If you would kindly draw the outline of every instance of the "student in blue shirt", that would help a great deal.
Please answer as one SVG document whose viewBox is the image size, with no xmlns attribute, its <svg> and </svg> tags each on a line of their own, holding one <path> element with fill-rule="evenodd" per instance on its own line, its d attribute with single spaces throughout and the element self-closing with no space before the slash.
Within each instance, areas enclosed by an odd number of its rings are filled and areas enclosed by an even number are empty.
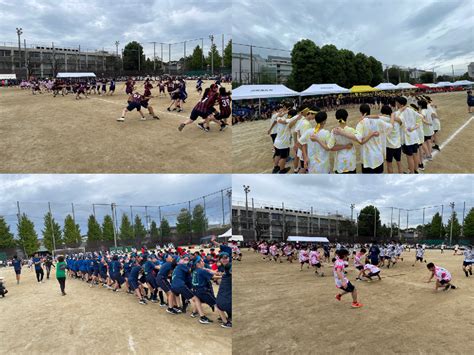
<svg viewBox="0 0 474 355">
<path fill-rule="evenodd" d="M 182 313 L 186 313 L 187 306 L 189 302 L 194 296 L 191 290 L 191 271 L 189 265 L 189 255 L 183 255 L 179 262 L 176 266 L 172 274 L 171 289 L 175 296 L 177 297 L 181 295 L 182 303 L 182 308 L 181 306 Z"/>
<path fill-rule="evenodd" d="M 207 324 L 213 321 L 207 318 L 203 310 L 202 303 L 208 304 L 213 311 L 216 303 L 216 299 L 213 292 L 211 280 L 220 277 L 212 270 L 206 269 L 204 261 L 200 256 L 197 256 L 194 262 L 195 269 L 192 274 L 192 278 L 193 292 L 196 298 L 195 305 L 197 312 L 193 312 L 190 316 L 194 318 L 200 316 L 199 322 L 202 324 Z"/>
<path fill-rule="evenodd" d="M 37 281 L 38 283 L 42 283 L 43 278 L 44 276 L 44 272 L 42 266 L 42 259 L 38 256 L 37 252 L 33 257 L 33 261 L 35 269 Z"/>
<path fill-rule="evenodd" d="M 115 293 L 119 287 L 120 288 L 122 283 L 124 282 L 122 275 L 120 273 L 122 266 L 119 260 L 117 255 L 114 255 L 110 264 L 109 272 L 110 278 L 111 278 L 113 282 L 113 287 L 112 289 Z"/>
<path fill-rule="evenodd" d="M 143 266 L 145 275 L 146 283 L 148 284 L 151 294 L 151 302 L 154 303 L 158 303 L 157 298 L 158 286 L 155 277 L 156 272 L 160 267 L 157 262 L 157 258 L 155 254 L 151 254 L 148 259 L 144 264 Z"/>
<path fill-rule="evenodd" d="M 230 257 L 230 254 L 226 252 L 222 252 L 220 255 L 219 265 L 219 269 L 222 273 L 222 277 L 217 296 L 216 301 L 216 307 L 222 321 L 221 326 L 225 328 L 231 328 L 232 326 L 231 317 L 232 319 L 232 265 Z"/>
<path fill-rule="evenodd" d="M 130 289 L 130 290 L 134 292 L 137 297 L 139 301 L 139 304 L 144 305 L 148 304 L 147 303 L 144 296 L 144 292 L 143 287 L 139 281 L 139 275 L 144 271 L 137 259 L 132 266 L 128 277 L 128 281 Z"/>
<path fill-rule="evenodd" d="M 171 254 L 166 254 L 163 258 L 165 262 L 161 266 L 159 271 L 156 276 L 156 281 L 158 286 L 162 291 L 166 293 L 167 299 L 168 307 L 166 311 L 171 314 L 178 314 L 179 310 L 177 307 L 177 303 L 174 294 L 171 290 L 171 285 L 168 279 L 173 270 L 176 265 L 175 260 Z M 162 304 L 166 305 L 162 300 Z"/>
<path fill-rule="evenodd" d="M 13 258 L 12 265 L 14 268 L 14 269 L 16 276 L 17 284 L 21 283 L 20 282 L 20 278 L 22 265 L 22 261 L 19 259 L 18 259 L 17 255 L 14 255 Z"/>
</svg>

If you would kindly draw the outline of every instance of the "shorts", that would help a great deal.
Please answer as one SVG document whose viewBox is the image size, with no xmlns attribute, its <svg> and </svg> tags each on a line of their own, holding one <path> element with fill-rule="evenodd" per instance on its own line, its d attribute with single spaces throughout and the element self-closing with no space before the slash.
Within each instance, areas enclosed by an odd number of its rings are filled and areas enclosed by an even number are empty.
<svg viewBox="0 0 474 355">
<path fill-rule="evenodd" d="M 127 108 L 128 111 L 134 111 L 132 110 L 137 109 L 137 111 L 140 111 L 141 109 L 141 104 L 136 102 L 129 102 Z"/>
<path fill-rule="evenodd" d="M 200 111 L 193 109 L 191 113 L 190 118 L 193 122 L 194 121 L 198 118 L 201 117 L 204 119 L 206 119 L 209 115 L 211 113 L 204 113 Z"/>
<path fill-rule="evenodd" d="M 289 157 L 290 149 L 291 148 L 287 148 L 281 149 L 275 148 L 275 156 L 277 156 L 281 158 L 281 159 L 285 159 Z"/>
<path fill-rule="evenodd" d="M 271 134 L 271 136 L 270 134 L 273 144 L 276 138 L 277 134 L 275 133 L 276 134 Z"/>
<path fill-rule="evenodd" d="M 450 282 L 452 280 L 441 280 L 439 281 L 441 285 L 444 285 Z"/>
<path fill-rule="evenodd" d="M 473 262 L 469 261 L 463 261 L 463 266 L 469 266 L 473 264 Z"/>
<path fill-rule="evenodd" d="M 16 275 L 20 275 L 21 273 L 21 269 L 16 269 L 14 270 Z"/>
<path fill-rule="evenodd" d="M 429 140 L 431 140 L 432 136 L 424 136 L 424 140 L 425 142 Z"/>
<path fill-rule="evenodd" d="M 111 92 L 115 91 L 115 86 L 111 86 L 109 89 L 109 91 L 113 91 Z"/>
<path fill-rule="evenodd" d="M 317 268 L 321 268 L 321 263 L 318 262 L 318 263 L 311 265 L 314 266 Z"/>
<path fill-rule="evenodd" d="M 355 269 L 359 270 L 363 270 L 363 266 L 361 265 L 355 267 L 357 268 Z"/>
<path fill-rule="evenodd" d="M 388 148 L 387 146 L 386 151 L 386 161 L 390 163 L 395 159 L 395 161 L 400 162 L 401 160 L 401 153 L 402 149 L 401 147 L 397 148 Z"/>
<path fill-rule="evenodd" d="M 213 293 L 209 290 L 204 288 L 194 288 L 193 291 L 194 295 L 199 298 L 199 300 L 203 303 L 207 304 L 211 307 L 213 307 L 216 303 L 216 298 Z"/>
<path fill-rule="evenodd" d="M 159 288 L 160 288 L 165 292 L 170 292 L 171 290 L 171 286 L 168 280 L 165 278 L 161 276 L 157 276 L 156 279 L 157 284 Z"/>
<path fill-rule="evenodd" d="M 133 291 L 137 289 L 138 287 L 139 289 L 139 284 L 137 280 L 128 280 L 129 288 Z"/>
<path fill-rule="evenodd" d="M 367 168 L 363 166 L 362 167 L 362 173 L 365 174 L 382 174 L 384 169 L 384 167 L 383 162 L 381 165 L 375 168 Z"/>
<path fill-rule="evenodd" d="M 149 102 L 147 101 L 143 101 L 140 103 L 141 107 L 145 108 L 149 108 L 148 107 Z"/>
<path fill-rule="evenodd" d="M 340 289 L 342 290 L 350 293 L 354 291 L 355 289 L 355 287 L 348 281 L 346 286 L 345 288 L 341 286 Z"/>
<path fill-rule="evenodd" d="M 176 93 L 172 94 L 171 98 L 172 100 L 176 100 L 180 99 L 180 95 L 179 93 Z"/>
<path fill-rule="evenodd" d="M 224 114 L 226 115 L 221 114 L 221 112 L 216 112 L 215 115 L 215 119 L 219 120 L 223 120 L 228 118 L 230 117 L 230 113 L 228 114 Z"/>
<path fill-rule="evenodd" d="M 155 278 L 152 274 L 146 276 L 146 282 L 150 284 L 153 289 L 157 289 L 158 287 L 158 285 Z"/>
<path fill-rule="evenodd" d="M 403 145 L 402 148 L 403 153 L 408 156 L 411 156 L 417 153 L 418 151 L 418 146 L 417 144 L 414 144 L 410 145 Z"/>
<path fill-rule="evenodd" d="M 309 263 L 309 261 L 307 260 L 303 261 L 300 261 L 300 262 L 302 265 L 306 263 Z"/>
<path fill-rule="evenodd" d="M 119 274 L 113 274 L 115 275 L 111 275 L 111 279 L 114 281 L 118 282 L 120 285 L 124 283 L 124 278 Z"/>
<path fill-rule="evenodd" d="M 171 291 L 176 295 L 181 295 L 187 300 L 188 300 L 195 296 L 194 295 L 190 289 L 186 286 L 182 286 L 178 287 L 171 287 Z"/>
<path fill-rule="evenodd" d="M 423 257 L 418 257 L 417 255 L 416 260 L 417 261 L 421 261 L 422 262 L 423 261 Z"/>
<path fill-rule="evenodd" d="M 98 276 L 99 272 L 98 270 L 94 270 L 93 272 L 93 276 Z"/>
<path fill-rule="evenodd" d="M 379 270 L 379 272 L 375 272 L 375 273 L 370 272 L 368 275 L 369 277 L 378 276 L 380 272 Z"/>
</svg>

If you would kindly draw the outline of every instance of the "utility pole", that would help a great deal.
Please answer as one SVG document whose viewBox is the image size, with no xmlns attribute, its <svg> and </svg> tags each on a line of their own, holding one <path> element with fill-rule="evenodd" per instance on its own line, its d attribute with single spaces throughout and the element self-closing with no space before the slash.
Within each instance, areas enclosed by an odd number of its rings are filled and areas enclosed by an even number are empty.
<svg viewBox="0 0 474 355">
<path fill-rule="evenodd" d="M 250 191 L 250 187 L 246 185 L 243 185 L 244 191 L 246 198 L 245 204 L 246 208 L 246 229 L 248 232 L 249 227 L 248 222 L 248 194 Z"/>
<path fill-rule="evenodd" d="M 72 215 L 74 223 L 75 225 L 75 214 L 74 205 L 75 204 L 71 203 L 72 211 Z"/>
<path fill-rule="evenodd" d="M 232 222 L 232 190 L 228 190 L 226 193 L 227 198 L 228 196 L 229 202 L 229 208 L 230 218 L 230 222 Z"/>
<path fill-rule="evenodd" d="M 168 73 L 171 74 L 171 44 L 169 44 L 169 51 L 168 55 L 169 59 L 168 64 Z"/>
<path fill-rule="evenodd" d="M 253 84 L 253 69 L 254 71 L 253 64 L 253 47 L 254 46 L 250 45 L 250 80 L 249 84 Z"/>
<path fill-rule="evenodd" d="M 464 237 L 464 227 L 465 211 L 466 204 L 464 201 L 463 206 L 463 214 L 462 218 L 463 222 L 462 221 L 461 237 Z"/>
<path fill-rule="evenodd" d="M 423 239 L 425 236 L 425 206 L 423 209 L 423 218 L 422 229 Z"/>
<path fill-rule="evenodd" d="M 351 212 L 351 221 L 353 225 L 354 223 L 353 217 L 353 213 L 355 206 L 356 205 L 352 203 L 350 206 Z M 353 231 L 353 226 L 351 226 L 351 233 L 353 237 L 353 243 L 355 243 Z"/>
<path fill-rule="evenodd" d="M 398 217 L 398 234 L 400 240 L 401 238 L 401 218 L 400 220 L 401 216 L 401 210 L 399 207 L 398 212 L 399 210 Z"/>
<path fill-rule="evenodd" d="M 441 221 L 439 233 L 440 233 L 440 238 L 442 238 L 442 234 L 443 222 L 444 206 L 445 205 L 441 205 L 442 209 L 441 210 Z M 444 241 L 444 238 L 443 239 Z"/>
<path fill-rule="evenodd" d="M 452 244 L 452 238 L 453 228 L 454 214 L 454 210 L 455 204 L 456 203 L 452 202 L 451 201 L 450 206 L 452 210 L 451 217 L 450 235 L 450 247 Z"/>
<path fill-rule="evenodd" d="M 391 207 L 391 218 L 390 222 L 391 220 L 390 225 L 390 239 L 394 238 L 393 237 L 393 207 Z"/>
<path fill-rule="evenodd" d="M 18 37 L 18 45 L 19 55 L 19 59 L 18 63 L 19 65 L 18 69 L 21 69 L 21 62 L 22 64 L 21 57 L 21 39 L 20 39 L 22 32 L 23 34 L 22 28 L 16 28 L 16 30 Z"/>
<path fill-rule="evenodd" d="M 54 232 L 54 228 L 52 220 L 52 215 L 50 202 L 48 202 L 48 206 L 50 221 L 50 225 L 52 234 L 53 244 L 53 258 L 56 249 L 55 238 Z"/>
<path fill-rule="evenodd" d="M 377 220 L 376 218 L 377 214 L 377 210 L 375 206 L 374 207 L 374 240 L 376 240 L 376 232 L 377 222 L 376 224 Z"/>
<path fill-rule="evenodd" d="M 153 59 L 154 59 L 153 62 L 153 69 L 155 74 L 156 68 L 156 41 L 155 41 L 151 43 L 153 43 L 153 54 L 154 52 Z"/>
<path fill-rule="evenodd" d="M 200 69 L 204 70 L 204 38 L 201 38 L 201 47 L 202 51 L 201 64 L 202 68 Z"/>
<path fill-rule="evenodd" d="M 117 247 L 117 238 L 116 234 L 117 234 L 116 230 L 116 226 L 115 209 L 115 203 L 112 203 L 111 205 L 111 209 L 113 224 L 114 241 L 114 245 L 116 249 Z"/>
<path fill-rule="evenodd" d="M 221 55 L 222 53 L 221 60 L 221 68 L 224 68 L 224 50 L 225 52 L 224 44 L 225 40 L 224 38 L 224 34 L 222 34 L 222 51 Z"/>
<path fill-rule="evenodd" d="M 225 209 L 224 204 L 224 192 L 225 191 L 221 190 L 221 201 L 222 207 L 221 205 L 222 209 L 222 225 L 226 224 L 225 223 L 225 214 L 224 207 Z"/>
<path fill-rule="evenodd" d="M 186 68 L 186 45 L 187 41 L 185 39 L 184 44 L 184 50 L 183 65 L 183 75 Z"/>
<path fill-rule="evenodd" d="M 214 73 L 214 53 L 213 49 L 214 45 L 214 35 L 210 34 L 209 37 L 211 41 L 211 75 L 215 74 Z"/>
</svg>

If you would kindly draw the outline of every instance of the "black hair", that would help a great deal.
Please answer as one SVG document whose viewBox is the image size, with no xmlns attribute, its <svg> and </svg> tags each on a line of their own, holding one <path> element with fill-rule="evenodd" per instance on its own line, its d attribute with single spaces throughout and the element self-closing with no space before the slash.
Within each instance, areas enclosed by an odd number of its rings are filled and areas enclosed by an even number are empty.
<svg viewBox="0 0 474 355">
<path fill-rule="evenodd" d="M 203 93 L 202 99 L 205 99 L 208 95 L 211 90 L 210 88 L 206 88 Z"/>
<path fill-rule="evenodd" d="M 62 256 L 58 256 L 57 260 L 59 261 L 57 262 L 63 262 L 64 261 L 64 257 Z"/>
<path fill-rule="evenodd" d="M 224 87 L 220 87 L 219 90 L 219 94 L 222 96 L 228 96 L 229 94 L 226 90 L 226 88 Z"/>
<path fill-rule="evenodd" d="M 316 117 L 315 119 L 317 123 L 321 123 L 327 120 L 327 113 L 323 111 L 316 113 Z"/>
<path fill-rule="evenodd" d="M 361 248 L 360 252 L 365 253 L 366 251 L 366 249 L 365 248 Z"/>
<path fill-rule="evenodd" d="M 395 101 L 401 105 L 404 106 L 408 105 L 407 104 L 407 99 L 403 97 L 399 96 L 395 98 Z"/>
<path fill-rule="evenodd" d="M 346 122 L 348 117 L 348 113 L 347 110 L 343 109 L 338 109 L 335 114 L 336 119 L 341 123 L 344 122 Z"/>
<path fill-rule="evenodd" d="M 423 100 L 419 100 L 421 101 L 418 101 L 418 106 L 422 109 L 427 109 L 427 105 L 428 105 L 427 101 Z"/>
<path fill-rule="evenodd" d="M 291 117 L 293 117 L 297 115 L 299 113 L 294 109 L 290 109 L 288 112 L 288 116 Z"/>
<path fill-rule="evenodd" d="M 348 255 L 349 255 L 349 251 L 346 249 L 341 249 L 337 251 L 336 250 L 336 255 L 338 255 L 340 257 L 344 257 Z"/>
<path fill-rule="evenodd" d="M 418 106 L 414 104 L 410 104 L 411 107 L 417 111 L 419 110 L 419 107 Z"/>
<path fill-rule="evenodd" d="M 17 255 L 15 254 L 13 257 L 13 259 L 17 259 Z"/>
<path fill-rule="evenodd" d="M 427 264 L 427 268 L 429 269 L 434 267 L 435 266 L 434 263 L 431 262 Z"/>
<path fill-rule="evenodd" d="M 370 115 L 370 106 L 367 104 L 362 104 L 359 109 L 361 114 L 365 114 Z"/>
<path fill-rule="evenodd" d="M 383 105 L 381 109 L 381 113 L 385 115 L 390 115 L 392 114 L 392 110 L 390 106 L 386 105 Z"/>
</svg>

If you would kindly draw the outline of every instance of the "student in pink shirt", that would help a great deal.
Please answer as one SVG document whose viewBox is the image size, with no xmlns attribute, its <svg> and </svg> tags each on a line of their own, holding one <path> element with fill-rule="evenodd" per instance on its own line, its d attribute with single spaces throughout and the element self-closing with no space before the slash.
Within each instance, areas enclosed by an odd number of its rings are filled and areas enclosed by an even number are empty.
<svg viewBox="0 0 474 355">
<path fill-rule="evenodd" d="M 363 306 L 362 304 L 357 301 L 357 291 L 344 274 L 345 264 L 344 260 L 349 256 L 349 251 L 345 249 L 341 249 L 336 252 L 336 257 L 334 261 L 333 272 L 335 280 L 336 286 L 339 289 L 343 291 L 337 294 L 335 297 L 339 302 L 344 294 L 351 293 L 353 300 L 351 306 L 353 308 L 359 308 Z"/>
<path fill-rule="evenodd" d="M 359 269 L 359 273 L 356 279 L 358 281 L 362 280 L 363 271 L 364 267 L 363 264 L 362 259 L 366 252 L 366 250 L 365 248 L 361 248 L 361 250 L 355 254 L 354 259 L 354 266 L 358 271 Z"/>
<path fill-rule="evenodd" d="M 315 267 L 315 274 L 317 274 L 321 276 L 322 278 L 324 275 L 324 273 L 322 271 L 320 275 L 318 272 L 318 269 L 321 268 L 321 264 L 320 259 L 321 257 L 317 247 L 315 247 L 317 246 L 313 247 L 309 254 L 310 261 L 310 265 L 313 267 Z"/>
<path fill-rule="evenodd" d="M 309 268 L 309 255 L 307 249 L 308 248 L 302 247 L 300 251 L 299 252 L 299 261 L 301 265 L 300 270 L 301 272 L 302 270 L 303 266 L 306 262 L 308 265 L 308 270 Z"/>
<path fill-rule="evenodd" d="M 452 279 L 450 272 L 446 269 L 442 267 L 438 266 L 437 266 L 433 263 L 428 263 L 427 268 L 431 271 L 431 275 L 428 281 L 426 282 L 430 283 L 433 278 L 433 276 L 436 280 L 435 292 L 439 288 L 444 287 L 444 291 L 446 291 L 450 289 L 456 289 L 456 287 L 451 283 Z"/>
</svg>

